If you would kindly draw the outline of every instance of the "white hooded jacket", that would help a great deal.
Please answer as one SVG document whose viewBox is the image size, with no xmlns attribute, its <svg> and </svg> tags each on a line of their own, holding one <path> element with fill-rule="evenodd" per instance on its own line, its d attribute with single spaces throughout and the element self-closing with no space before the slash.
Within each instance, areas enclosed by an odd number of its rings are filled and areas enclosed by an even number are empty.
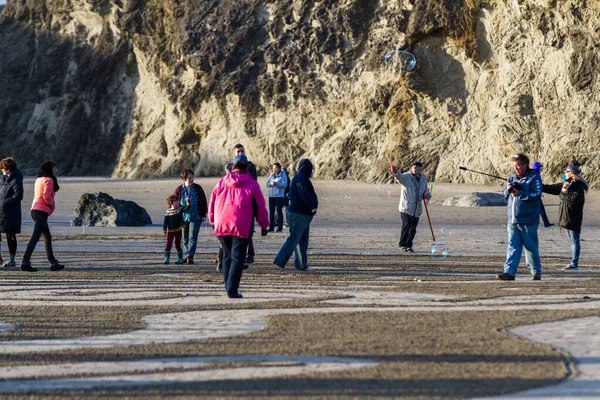
<svg viewBox="0 0 600 400">
<path fill-rule="evenodd" d="M 421 172 L 419 178 L 416 178 L 410 171 L 403 173 L 398 172 L 396 176 L 401 186 L 401 191 L 399 207 L 399 211 L 410 215 L 419 218 L 423 212 L 423 206 L 422 201 L 428 189 L 428 184 L 426 176 Z"/>
</svg>

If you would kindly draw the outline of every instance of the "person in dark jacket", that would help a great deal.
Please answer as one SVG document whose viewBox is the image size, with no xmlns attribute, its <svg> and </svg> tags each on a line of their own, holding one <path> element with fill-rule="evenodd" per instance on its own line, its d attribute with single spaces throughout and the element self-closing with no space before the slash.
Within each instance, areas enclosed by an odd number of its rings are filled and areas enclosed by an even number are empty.
<svg viewBox="0 0 600 400">
<path fill-rule="evenodd" d="M 309 241 L 310 227 L 313 217 L 317 214 L 318 204 L 318 199 L 313 186 L 310 180 L 313 170 L 313 166 L 309 159 L 302 159 L 299 164 L 298 172 L 291 181 L 289 194 L 290 204 L 288 213 L 289 217 L 289 236 L 275 258 L 274 263 L 283 271 L 287 263 L 292 254 L 294 254 L 294 263 L 295 269 L 304 271 L 308 270 L 307 259 L 307 252 Z"/>
<path fill-rule="evenodd" d="M 181 172 L 180 176 L 184 183 L 176 188 L 174 194 L 180 200 L 180 204 L 189 206 L 183 215 L 184 219 L 183 238 L 183 249 L 185 257 L 184 264 L 194 264 L 194 257 L 197 246 L 197 240 L 202 222 L 206 221 L 206 217 L 208 210 L 208 206 L 206 197 L 203 188 L 194 182 L 194 172 L 190 169 L 185 169 Z"/>
<path fill-rule="evenodd" d="M 177 252 L 177 259 L 174 264 L 184 264 L 182 245 L 181 247 L 182 231 L 185 225 L 183 214 L 189 207 L 186 203 L 183 207 L 180 203 L 180 198 L 175 195 L 171 195 L 167 199 L 168 208 L 165 213 L 163 221 L 163 236 L 166 237 L 166 245 L 164 253 L 165 258 L 163 264 L 170 264 L 170 253 L 174 242 Z"/>
<path fill-rule="evenodd" d="M 504 273 L 498 275 L 498 280 L 514 281 L 523 249 L 525 248 L 526 264 L 530 269 L 533 280 L 541 280 L 542 269 L 539 251 L 538 231 L 542 190 L 542 181 L 539 173 L 529 168 L 529 158 L 521 152 L 512 156 L 512 163 L 514 172 L 507 180 L 506 186 L 503 190 L 503 195 L 507 201 L 507 213 L 508 219 L 507 224 L 508 238 L 507 255 L 504 267 Z"/>
<path fill-rule="evenodd" d="M 580 176 L 581 172 L 579 167 L 575 165 L 570 165 L 565 171 L 566 180 L 563 182 L 549 185 L 543 184 L 543 192 L 549 194 L 558 195 L 561 200 L 559 211 L 559 226 L 565 229 L 567 233 L 571 248 L 572 259 L 570 264 L 566 266 L 563 270 L 577 270 L 580 253 L 580 237 L 583 218 L 583 212 L 585 201 L 585 193 L 588 189 L 587 182 Z"/>
<path fill-rule="evenodd" d="M 1 234 L 5 232 L 9 251 L 9 260 L 4 262 L 0 253 L 0 264 L 5 268 L 12 268 L 16 267 L 15 256 L 16 256 L 17 244 L 16 234 L 21 233 L 21 224 L 22 220 L 21 207 L 21 202 L 23 198 L 23 175 L 17 168 L 17 164 L 13 158 L 8 157 L 0 161 L 0 168 L 3 174 L 0 186 L 0 243 L 1 241 Z"/>
</svg>

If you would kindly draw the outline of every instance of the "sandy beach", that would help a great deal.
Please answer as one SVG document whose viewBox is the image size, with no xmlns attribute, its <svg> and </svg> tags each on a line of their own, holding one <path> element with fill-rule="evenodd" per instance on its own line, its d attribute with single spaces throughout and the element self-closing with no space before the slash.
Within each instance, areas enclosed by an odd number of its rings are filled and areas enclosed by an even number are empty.
<svg viewBox="0 0 600 400">
<path fill-rule="evenodd" d="M 543 269 L 543 281 L 532 281 L 522 262 L 516 282 L 501 282 L 494 279 L 502 269 L 506 248 L 506 207 L 461 208 L 441 206 L 445 198 L 471 192 L 499 192 L 502 187 L 435 184 L 429 210 L 436 242 L 446 244 L 449 254 L 444 260 L 430 257 L 432 238 L 425 214 L 420 221 L 413 254 L 399 253 L 397 244 L 400 226 L 398 210 L 399 186 L 343 181 L 314 181 L 321 205 L 311 228 L 309 272 L 280 271 L 271 264 L 287 232 L 256 238 L 256 262 L 244 273 L 240 289 L 245 298 L 233 301 L 225 296 L 222 277 L 215 269 L 216 242 L 212 229 L 206 225 L 201 230 L 196 265 L 163 265 L 162 219 L 166 198 L 181 181 L 174 179 L 125 181 L 106 178 L 60 178 L 56 212 L 50 218 L 56 255 L 67 268 L 59 272 L 50 272 L 40 243 L 31 262 L 41 269 L 36 274 L 7 269 L 0 271 L 0 312 L 0 394 L 14 399 L 163 398 L 376 399 L 450 399 L 503 397 L 512 399 L 560 397 L 580 400 L 600 397 L 600 344 L 596 330 L 600 313 L 600 248 L 597 191 L 588 192 L 582 239 L 582 257 L 579 271 L 560 270 L 568 262 L 569 248 L 564 232 L 557 228 L 539 230 Z M 116 198 L 135 201 L 150 213 L 154 225 L 143 227 L 70 227 L 69 220 L 82 193 L 103 191 Z M 23 233 L 19 237 L 18 262 L 33 225 L 28 219 L 33 179 L 26 178 Z M 557 220 L 558 198 L 544 198 L 551 221 Z M 208 196 L 217 178 L 198 179 Z M 265 177 L 259 179 L 266 195 Z"/>
</svg>

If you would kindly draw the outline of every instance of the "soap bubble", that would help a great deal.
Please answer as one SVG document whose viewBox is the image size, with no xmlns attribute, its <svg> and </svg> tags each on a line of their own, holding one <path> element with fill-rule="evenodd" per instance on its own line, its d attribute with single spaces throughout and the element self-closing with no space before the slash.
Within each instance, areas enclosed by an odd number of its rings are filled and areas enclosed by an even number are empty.
<svg viewBox="0 0 600 400">
<path fill-rule="evenodd" d="M 349 199 L 352 197 L 349 195 L 345 195 L 344 199 L 345 197 L 345 199 Z"/>
<path fill-rule="evenodd" d="M 432 246 L 430 251 L 431 255 L 432 258 L 442 260 L 446 258 L 448 254 L 448 252 L 447 248 L 444 244 L 440 243 L 437 243 Z"/>
<path fill-rule="evenodd" d="M 451 236 L 452 234 L 451 229 L 447 227 L 443 227 L 441 230 L 441 235 L 446 236 Z"/>
<path fill-rule="evenodd" d="M 326 201 L 327 199 L 327 197 L 321 197 L 321 201 L 322 200 Z"/>
<path fill-rule="evenodd" d="M 393 50 L 386 53 L 384 57 L 384 60 L 387 66 L 388 66 L 399 72 L 406 72 L 411 71 L 415 67 L 417 62 L 415 56 L 408 52 L 400 50 Z"/>
<path fill-rule="evenodd" d="M 383 197 L 390 197 L 391 195 L 391 191 L 390 187 L 386 186 L 382 186 L 378 185 L 377 188 L 378 196 Z"/>
</svg>

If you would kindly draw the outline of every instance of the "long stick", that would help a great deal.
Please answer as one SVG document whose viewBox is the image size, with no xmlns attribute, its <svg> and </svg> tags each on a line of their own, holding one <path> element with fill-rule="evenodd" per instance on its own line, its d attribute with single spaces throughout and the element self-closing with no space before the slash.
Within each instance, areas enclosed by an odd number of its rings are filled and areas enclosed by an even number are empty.
<svg viewBox="0 0 600 400">
<path fill-rule="evenodd" d="M 430 228 L 432 236 L 433 242 L 435 242 L 435 238 L 429 214 L 426 200 L 424 198 L 423 201 L 425 207 L 426 213 Z"/>
<path fill-rule="evenodd" d="M 482 172 L 471 170 L 466 167 L 462 166 L 459 166 L 459 169 L 462 170 L 480 174 L 484 175 L 498 179 L 505 181 L 506 181 L 506 178 Z"/>
</svg>

